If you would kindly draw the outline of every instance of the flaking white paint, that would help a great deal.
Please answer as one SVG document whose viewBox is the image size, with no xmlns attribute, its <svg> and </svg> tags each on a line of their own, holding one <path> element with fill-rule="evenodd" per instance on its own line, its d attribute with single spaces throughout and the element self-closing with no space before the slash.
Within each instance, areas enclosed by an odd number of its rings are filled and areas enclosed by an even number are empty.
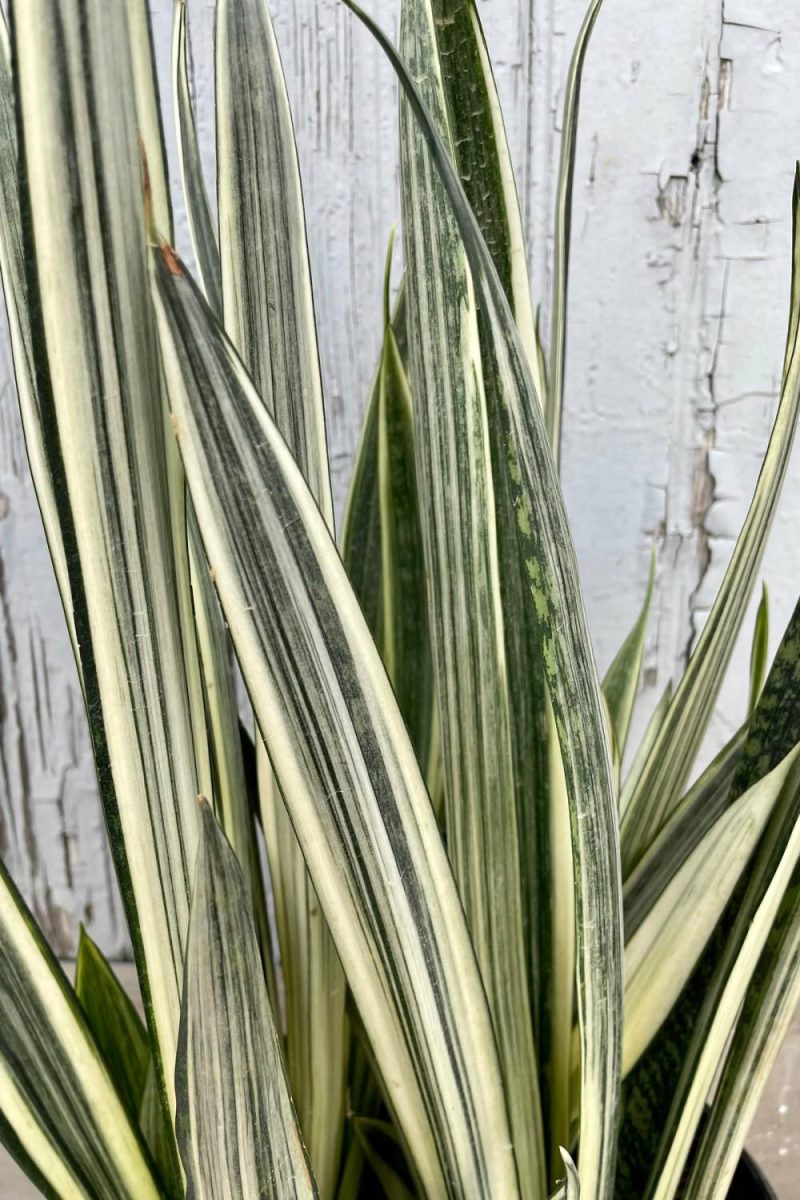
<svg viewBox="0 0 800 1200">
<path fill-rule="evenodd" d="M 576 178 L 564 459 L 564 477 L 599 663 L 606 666 L 641 604 L 651 542 L 659 546 L 658 586 L 648 645 L 639 725 L 670 677 L 677 677 L 720 582 L 755 479 L 775 406 L 788 296 L 792 172 L 800 149 L 800 14 L 791 0 L 678 0 L 670 5 L 607 0 L 588 57 Z M 69 951 L 80 918 L 112 954 L 124 949 L 125 939 L 96 800 L 80 696 L 24 459 L 5 343 L 0 374 L 0 847 L 61 952 Z M 381 268 L 390 227 L 399 218 L 395 89 L 390 69 L 338 0 L 272 0 L 293 105 L 305 187 L 337 503 L 340 508 L 379 340 Z M 551 252 L 549 233 L 564 72 L 585 0 L 480 0 L 497 74 L 523 203 L 534 289 L 546 320 Z M 771 585 L 774 647 L 798 592 L 800 490 L 794 461 L 762 573 Z M 189 0 L 200 132 L 213 179 L 211 0 Z M 748 647 L 742 642 L 708 744 L 716 743 L 739 722 L 745 705 Z M 154 0 L 156 51 L 165 82 L 169 64 L 171 0 Z M 397 29 L 399 0 L 372 0 L 370 10 L 391 32 Z M 178 216 L 178 245 L 187 251 L 185 222 Z"/>
</svg>

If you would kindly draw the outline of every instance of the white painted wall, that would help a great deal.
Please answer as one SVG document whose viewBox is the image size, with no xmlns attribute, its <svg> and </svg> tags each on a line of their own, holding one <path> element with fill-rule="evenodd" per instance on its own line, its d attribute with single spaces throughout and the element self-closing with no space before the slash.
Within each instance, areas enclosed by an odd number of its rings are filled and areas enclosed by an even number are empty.
<svg viewBox="0 0 800 1200">
<path fill-rule="evenodd" d="M 651 541 L 659 545 L 658 587 L 641 702 L 642 719 L 670 677 L 677 676 L 720 582 L 754 482 L 774 411 L 788 298 L 791 185 L 795 158 L 800 156 L 800 12 L 792 0 L 675 0 L 670 4 L 607 0 L 588 58 L 577 172 L 564 475 L 599 664 L 606 666 L 641 604 Z M 111 952 L 124 950 L 125 937 L 104 843 L 79 695 L 24 458 L 4 341 L 0 355 L 0 848 L 62 953 L 69 951 L 80 918 Z M 390 227 L 399 215 L 395 91 L 390 69 L 338 0 L 272 0 L 295 113 L 304 176 L 337 498 L 341 502 L 378 344 L 381 264 Z M 564 69 L 585 0 L 479 0 L 503 98 L 528 231 L 535 298 L 547 308 L 550 252 L 549 227 Z M 764 567 L 773 597 L 773 648 L 800 589 L 800 482 L 794 462 Z M 201 136 L 211 150 L 210 0 L 191 0 Z M 740 647 L 712 733 L 715 742 L 734 728 L 744 712 L 748 649 Z M 158 58 L 168 63 L 171 0 L 154 0 Z M 370 9 L 387 28 L 396 30 L 399 0 L 371 0 Z"/>
</svg>

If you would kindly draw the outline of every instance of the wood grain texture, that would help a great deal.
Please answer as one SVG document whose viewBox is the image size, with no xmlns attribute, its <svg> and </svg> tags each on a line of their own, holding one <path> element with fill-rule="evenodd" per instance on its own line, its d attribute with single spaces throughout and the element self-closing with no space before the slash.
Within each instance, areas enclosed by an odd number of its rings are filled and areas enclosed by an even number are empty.
<svg viewBox="0 0 800 1200">
<path fill-rule="evenodd" d="M 643 7 L 637 0 L 607 0 L 587 60 L 577 164 L 563 468 L 598 661 L 606 667 L 638 613 L 646 585 L 650 544 L 659 545 L 658 575 L 645 661 L 645 681 L 630 744 L 669 677 L 679 674 L 722 577 L 754 483 L 776 402 L 789 289 L 790 199 L 795 158 L 800 156 L 800 13 L 791 0 L 685 0 Z M 126 947 L 121 912 L 111 880 L 77 683 L 26 468 L 6 349 L 0 364 L 0 848 L 61 953 L 69 952 L 79 918 L 112 955 Z M 338 0 L 271 0 L 294 112 L 305 190 L 337 510 L 340 514 L 357 434 L 380 343 L 382 262 L 390 228 L 399 215 L 396 91 L 390 68 Z M 535 299 L 547 315 L 551 246 L 548 231 L 559 139 L 561 92 L 571 43 L 583 14 L 584 0 L 479 0 L 504 105 L 527 231 Z M 771 586 L 773 650 L 796 599 L 800 554 L 795 532 L 800 514 L 800 483 L 795 458 L 761 574 Z M 213 180 L 212 0 L 189 0 L 199 132 Z M 706 750 L 732 732 L 745 711 L 749 628 L 733 664 Z M 172 0 L 153 0 L 157 57 L 166 83 Z M 369 11 L 395 35 L 400 8 L 396 0 L 372 0 Z M 179 249 L 189 252 L 185 222 L 178 214 Z M 174 139 L 166 118 L 174 169 Z"/>
</svg>

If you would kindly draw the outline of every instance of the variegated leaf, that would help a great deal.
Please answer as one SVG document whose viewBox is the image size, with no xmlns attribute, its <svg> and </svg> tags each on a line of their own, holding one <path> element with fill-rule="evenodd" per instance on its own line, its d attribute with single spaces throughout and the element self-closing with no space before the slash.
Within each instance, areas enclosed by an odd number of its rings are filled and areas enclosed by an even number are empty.
<svg viewBox="0 0 800 1200">
<path fill-rule="evenodd" d="M 659 894 L 635 932 L 625 940 L 625 1018 L 623 1052 L 623 1075 L 627 1074 L 645 1050 L 673 1006 L 716 927 L 756 847 L 799 755 L 794 750 L 782 763 L 730 805 L 705 834 Z"/>
<path fill-rule="evenodd" d="M 38 378 L 47 381 L 42 403 L 58 430 L 61 455 L 54 485 L 68 537 L 68 567 L 85 691 L 108 826 L 135 949 L 165 1097 L 171 1096 L 188 905 L 188 872 L 197 838 L 197 762 L 177 598 L 177 569 L 170 514 L 158 351 L 149 296 L 132 56 L 143 46 L 130 35 L 134 8 L 73 0 L 28 0 L 12 7 L 17 92 L 25 135 L 23 207 L 29 213 L 28 275 L 32 288 Z"/>
<path fill-rule="evenodd" d="M 600 691 L 586 625 L 573 548 L 562 499 L 525 355 L 498 275 L 449 156 L 413 80 L 390 42 L 353 0 L 345 1 L 377 37 L 397 72 L 406 98 L 425 132 L 429 150 L 448 193 L 469 258 L 474 288 L 491 336 L 483 341 L 489 351 L 498 404 L 490 418 L 506 432 L 519 535 L 530 574 L 531 593 L 563 759 L 569 796 L 575 859 L 579 1023 L 582 1043 L 582 1083 L 580 1165 L 584 1191 L 591 1197 L 608 1196 L 613 1178 L 620 1075 L 622 982 L 620 973 L 622 932 L 621 877 L 612 779 Z"/>
<path fill-rule="evenodd" d="M 199 277 L 210 305 L 218 315 L 222 312 L 222 289 L 220 260 L 216 231 L 204 178 L 190 89 L 189 74 L 186 0 L 174 0 L 172 63 L 173 95 L 178 146 L 187 218 Z"/>
<path fill-rule="evenodd" d="M 291 115 L 279 52 L 266 0 L 218 0 L 215 23 L 218 193 L 224 326 L 242 357 L 268 412 L 273 416 L 331 528 L 333 518 L 322 393 L 301 184 Z M 287 995 L 287 1057 L 294 1098 L 321 1192 L 330 1195 L 335 1186 L 345 1101 L 346 1029 L 344 1015 L 345 989 L 343 975 L 280 793 L 271 779 L 267 755 L 272 753 L 270 730 L 264 729 L 265 745 L 258 746 L 260 803 L 275 894 L 279 938 Z"/>
<path fill-rule="evenodd" d="M 551 329 L 550 368 L 546 407 L 546 422 L 554 458 L 559 463 L 567 344 L 567 309 L 573 190 L 582 73 L 590 40 L 603 0 L 589 0 L 589 5 L 575 42 L 565 84 L 559 169 L 557 190 L 553 258 L 553 286 L 550 317 Z"/>
<path fill-rule="evenodd" d="M 162 347 L 177 432 L 204 543 L 260 729 L 269 738 L 272 763 L 322 907 L 352 988 L 386 1092 L 426 1195 L 517 1196 L 518 1188 L 490 1020 L 460 905 L 414 753 L 376 649 L 323 518 L 293 458 L 241 364 L 171 250 L 152 258 Z"/>
<path fill-rule="evenodd" d="M 160 1200 L 161 1193 L 150 1168 L 147 1153 L 92 1037 L 74 993 L 7 872 L 0 861 L 0 1132 L 0 1138 L 44 1194 L 57 1200 Z"/>
<path fill-rule="evenodd" d="M 243 1200 L 246 1196 L 269 1200 L 312 1200 L 317 1193 L 288 1087 L 281 1047 L 264 979 L 255 928 L 251 914 L 249 889 L 238 861 L 208 805 L 203 803 L 203 831 L 194 871 L 176 1076 L 178 1140 L 187 1180 L 187 1200 Z"/>
<path fill-rule="evenodd" d="M 529 958 L 529 913 L 521 863 L 542 861 L 521 839 L 518 794 L 532 805 L 533 773 L 520 777 L 538 744 L 546 746 L 545 703 L 530 700 L 538 669 L 527 636 L 529 603 L 518 603 L 525 569 L 514 532 L 514 509 L 508 493 L 507 449 L 500 426 L 491 427 L 479 316 L 468 261 L 448 199 L 411 110 L 401 100 L 401 166 L 411 383 L 421 520 L 430 593 L 431 634 L 441 723 L 447 845 L 492 1010 L 524 1197 L 543 1197 L 546 1165 L 530 985 L 532 972 L 517 969 Z M 466 176 L 486 145 L 496 152 L 487 83 L 477 78 L 471 58 L 479 62 L 472 4 L 404 0 L 401 11 L 401 46 L 412 73 L 419 81 L 453 160 L 461 140 Z M 484 198 L 484 208 L 504 209 L 494 192 Z M 518 713 L 526 735 L 539 719 L 538 737 L 525 736 L 513 716 Z M 509 276 L 501 232 L 493 237 Z M 487 191 L 479 177 L 472 184 L 477 195 Z"/>
</svg>

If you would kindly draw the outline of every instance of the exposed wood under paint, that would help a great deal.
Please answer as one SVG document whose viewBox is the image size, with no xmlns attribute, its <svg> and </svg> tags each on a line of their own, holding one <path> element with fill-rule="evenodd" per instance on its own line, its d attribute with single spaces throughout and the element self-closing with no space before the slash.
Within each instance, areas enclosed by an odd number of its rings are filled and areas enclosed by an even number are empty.
<svg viewBox="0 0 800 1200">
<path fill-rule="evenodd" d="M 721 578 L 756 475 L 775 405 L 788 297 L 791 180 L 800 145 L 800 14 L 790 0 L 694 0 L 644 7 L 635 0 L 608 0 L 588 57 L 577 171 L 564 472 L 599 663 L 605 666 L 633 620 L 645 588 L 650 543 L 659 544 L 659 578 L 639 714 L 642 719 L 669 678 L 678 674 Z M 0 375 L 0 848 L 61 953 L 69 953 L 79 919 L 111 954 L 124 950 L 125 936 L 99 815 L 79 692 L 25 464 L 4 342 Z M 382 260 L 390 228 L 398 216 L 395 90 L 389 69 L 338 0 L 272 0 L 296 119 L 306 192 L 337 502 L 341 505 L 379 339 Z M 529 234 L 535 299 L 546 307 L 551 252 L 548 230 L 565 61 L 583 9 L 583 0 L 482 0 L 481 9 L 498 74 Z M 795 532 L 800 514 L 800 482 L 792 469 L 763 572 L 772 589 L 774 645 L 796 597 L 800 560 Z M 213 130 L 208 0 L 191 0 L 201 138 L 210 146 Z M 712 733 L 716 741 L 738 723 L 745 705 L 748 647 L 741 645 Z M 155 0 L 157 53 L 162 68 L 168 63 L 171 0 Z M 388 29 L 396 29 L 398 0 L 373 0 L 370 9 Z"/>
</svg>

